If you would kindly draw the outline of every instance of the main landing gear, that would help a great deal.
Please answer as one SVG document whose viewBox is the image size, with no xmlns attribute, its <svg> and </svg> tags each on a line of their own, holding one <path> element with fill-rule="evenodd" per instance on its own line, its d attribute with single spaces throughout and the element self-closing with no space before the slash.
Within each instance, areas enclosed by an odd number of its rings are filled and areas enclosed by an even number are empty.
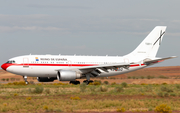
<svg viewBox="0 0 180 113">
<path fill-rule="evenodd" d="M 23 76 L 23 77 L 25 81 L 25 83 L 26 85 L 30 83 L 27 81 L 27 76 Z"/>
<path fill-rule="evenodd" d="M 85 83 L 87 86 L 89 83 L 93 83 L 95 81 L 91 80 L 84 80 L 83 83 Z"/>
<path fill-rule="evenodd" d="M 76 85 L 80 84 L 80 81 L 71 81 L 68 83 Z"/>
<path fill-rule="evenodd" d="M 91 80 L 84 80 L 83 83 L 85 83 L 87 86 L 89 83 L 93 83 L 95 81 Z M 68 83 L 76 85 L 80 84 L 80 81 L 71 81 Z"/>
<path fill-rule="evenodd" d="M 90 74 L 86 74 L 86 79 L 88 80 L 84 80 L 83 83 L 85 83 L 87 86 L 88 84 L 93 82 L 94 81 L 90 80 Z"/>
</svg>

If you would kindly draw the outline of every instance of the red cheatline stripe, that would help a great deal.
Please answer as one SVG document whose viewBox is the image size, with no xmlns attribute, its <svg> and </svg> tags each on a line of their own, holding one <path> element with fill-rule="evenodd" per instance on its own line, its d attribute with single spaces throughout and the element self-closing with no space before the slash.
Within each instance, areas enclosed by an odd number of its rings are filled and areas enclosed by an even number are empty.
<svg viewBox="0 0 180 113">
<path fill-rule="evenodd" d="M 96 66 L 99 64 L 8 64 L 8 68 L 10 66 L 74 66 L 78 67 L 91 66 Z M 146 64 L 131 64 L 130 67 L 142 66 Z"/>
<path fill-rule="evenodd" d="M 36 66 L 94 66 L 98 64 L 25 64 L 23 65 Z M 24 64 L 19 64 L 22 65 Z"/>
<path fill-rule="evenodd" d="M 130 65 L 130 67 L 141 66 L 138 64 L 132 64 L 134 65 Z"/>
</svg>

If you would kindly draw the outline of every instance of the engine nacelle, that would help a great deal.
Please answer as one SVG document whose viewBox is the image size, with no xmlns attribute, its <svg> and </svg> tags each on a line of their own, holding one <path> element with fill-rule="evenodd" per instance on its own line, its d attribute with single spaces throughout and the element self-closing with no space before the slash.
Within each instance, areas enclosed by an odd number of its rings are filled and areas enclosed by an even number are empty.
<svg viewBox="0 0 180 113">
<path fill-rule="evenodd" d="M 77 71 L 65 70 L 61 70 L 59 71 L 58 71 L 57 75 L 57 79 L 60 81 L 75 81 L 75 79 L 79 79 L 81 76 L 81 74 L 76 72 Z"/>
<path fill-rule="evenodd" d="M 37 80 L 40 82 L 52 82 L 58 78 L 54 77 L 37 77 Z"/>
</svg>

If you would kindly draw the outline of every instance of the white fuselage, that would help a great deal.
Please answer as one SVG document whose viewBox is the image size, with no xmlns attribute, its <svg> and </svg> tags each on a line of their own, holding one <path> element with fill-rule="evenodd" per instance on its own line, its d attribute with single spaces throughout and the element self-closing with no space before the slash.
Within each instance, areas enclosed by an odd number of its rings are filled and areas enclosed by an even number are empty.
<svg viewBox="0 0 180 113">
<path fill-rule="evenodd" d="M 108 64 L 128 63 L 134 62 L 139 62 L 139 63 L 132 63 L 128 69 L 123 68 L 116 70 L 110 69 L 108 73 L 101 70 L 103 72 L 97 77 L 105 77 L 117 75 L 125 73 L 139 69 L 146 67 L 147 66 L 137 60 L 136 58 L 136 61 L 135 60 L 123 57 L 115 56 L 73 56 L 53 55 L 25 55 L 27 56 L 22 56 L 13 58 L 8 61 L 16 61 L 13 63 L 9 64 L 9 66 L 7 66 L 6 71 L 16 74 L 24 76 L 39 77 L 56 77 L 57 75 L 57 70 L 65 69 L 72 70 L 78 67 L 91 66 L 103 65 Z"/>
</svg>

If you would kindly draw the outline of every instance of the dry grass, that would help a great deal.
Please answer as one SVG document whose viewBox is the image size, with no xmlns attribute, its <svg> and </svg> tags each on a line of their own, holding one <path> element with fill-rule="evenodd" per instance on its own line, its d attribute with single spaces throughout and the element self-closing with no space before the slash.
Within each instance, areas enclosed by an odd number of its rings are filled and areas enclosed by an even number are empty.
<svg viewBox="0 0 180 113">
<path fill-rule="evenodd" d="M 115 110 L 120 107 L 124 108 L 129 111 L 131 111 L 137 109 L 141 109 L 148 110 L 149 107 L 154 108 L 158 105 L 164 103 L 165 103 L 170 106 L 174 110 L 179 110 L 180 106 L 180 102 L 179 101 L 175 101 L 172 99 L 166 99 L 168 100 L 160 99 L 142 99 L 144 100 L 138 99 L 124 99 L 123 101 L 118 99 L 116 100 L 104 99 L 106 100 L 99 100 L 79 99 L 70 99 L 72 98 L 67 99 L 63 99 L 63 97 L 59 97 L 58 99 L 57 95 L 55 98 L 49 98 L 41 96 L 42 97 L 31 97 L 31 99 L 28 99 L 24 97 L 14 97 L 12 102 L 12 97 L 7 98 L 3 99 L 1 97 L 0 102 L 0 111 L 2 112 L 6 111 L 21 112 L 37 112 L 49 110 L 52 111 L 56 111 L 58 107 L 58 109 L 65 112 L 80 111 L 84 110 L 87 111 L 96 111 L 94 110 L 104 111 Z M 45 110 L 44 106 L 48 106 L 47 107 Z"/>
<path fill-rule="evenodd" d="M 102 85 L 96 86 L 89 85 L 84 92 L 81 91 L 79 85 L 75 86 L 76 85 L 57 85 L 50 84 L 38 85 L 7 85 L 5 84 L 0 86 L 0 112 L 52 112 L 61 111 L 65 112 L 94 111 L 115 111 L 119 108 L 123 108 L 129 111 L 146 111 L 150 108 L 154 108 L 158 105 L 164 103 L 171 107 L 173 111 L 174 110 L 180 110 L 180 101 L 178 101 L 180 98 L 179 93 L 180 95 L 180 89 L 179 85 L 151 85 L 144 84 L 140 85 L 133 85 L 128 84 L 128 86 L 124 88 L 123 92 L 118 92 L 113 89 L 121 85 L 105 85 L 109 89 L 104 92 L 100 90 L 102 87 Z M 167 87 L 166 90 L 161 90 L 166 92 L 170 87 L 175 96 L 162 97 L 158 96 L 158 92 L 160 91 L 162 87 Z M 29 89 L 33 90 L 37 87 L 43 87 L 45 90 L 41 93 L 32 93 Z M 90 88 L 95 87 L 95 89 L 93 92 Z M 49 90 L 47 94 L 46 89 L 50 89 Z"/>
</svg>

